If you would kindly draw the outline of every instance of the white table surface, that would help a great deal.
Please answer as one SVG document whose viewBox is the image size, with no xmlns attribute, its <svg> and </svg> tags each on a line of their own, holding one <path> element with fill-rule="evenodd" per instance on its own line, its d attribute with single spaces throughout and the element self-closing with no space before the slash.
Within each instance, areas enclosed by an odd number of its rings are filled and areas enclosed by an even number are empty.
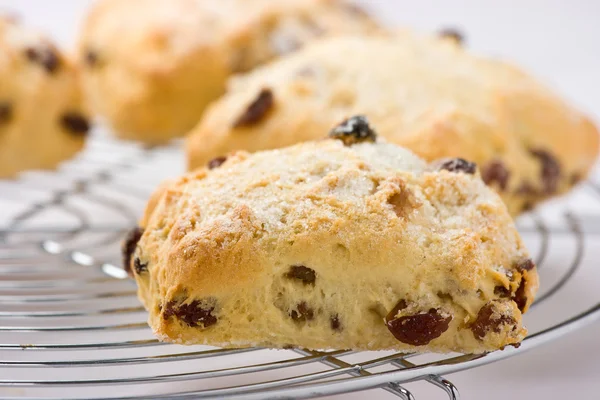
<svg viewBox="0 0 600 400">
<path fill-rule="evenodd" d="M 468 47 L 479 53 L 502 57 L 520 64 L 596 119 L 600 121 L 600 1 L 588 0 L 567 1 L 561 0 L 510 0 L 498 1 L 468 0 L 452 1 L 362 0 L 386 22 L 410 26 L 426 31 L 448 26 L 457 27 L 466 34 Z M 459 388 L 463 399 L 600 399 L 600 324 L 597 323 L 550 344 L 513 358 L 490 365 L 447 376 Z M 67 48 L 73 46 L 80 21 L 91 1 L 73 0 L 0 0 L 0 10 L 13 10 L 22 16 L 26 23 L 39 27 L 48 32 Z M 591 270 L 585 280 L 591 284 L 581 290 L 574 288 L 552 307 L 563 309 L 585 297 L 589 306 L 599 300 L 600 272 Z M 407 385 L 418 399 L 445 398 L 443 393 L 429 385 L 417 383 Z M 335 397 L 347 399 L 383 399 L 392 397 L 380 390 L 371 391 Z M 592 256 L 600 256 L 598 240 L 593 240 L 588 247 L 592 248 Z M 587 259 L 588 264 L 598 264 L 597 259 Z"/>
</svg>

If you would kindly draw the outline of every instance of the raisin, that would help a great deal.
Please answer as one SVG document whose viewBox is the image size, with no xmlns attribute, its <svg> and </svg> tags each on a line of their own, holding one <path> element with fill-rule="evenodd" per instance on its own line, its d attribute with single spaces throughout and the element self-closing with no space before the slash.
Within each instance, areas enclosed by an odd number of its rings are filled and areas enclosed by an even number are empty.
<svg viewBox="0 0 600 400">
<path fill-rule="evenodd" d="M 477 165 L 474 163 L 461 158 L 456 158 L 448 160 L 441 163 L 439 167 L 440 170 L 446 170 L 452 172 L 463 172 L 467 174 L 474 174 L 476 171 Z"/>
<path fill-rule="evenodd" d="M 449 328 L 449 324 L 452 319 L 452 316 L 445 317 L 441 315 L 438 309 L 431 308 L 428 312 L 391 319 L 385 322 L 389 330 L 394 336 L 398 340 L 403 343 L 416 346 L 426 345 L 434 339 L 440 336 Z"/>
<path fill-rule="evenodd" d="M 61 117 L 60 122 L 63 127 L 70 132 L 77 135 L 82 136 L 86 135 L 90 128 L 90 125 L 87 119 L 80 114 L 73 112 L 67 112 Z"/>
<path fill-rule="evenodd" d="M 365 116 L 359 115 L 358 116 L 354 116 L 343 121 L 331 130 L 328 136 L 340 140 L 347 146 L 357 143 L 366 142 L 375 142 L 377 137 L 376 133 L 370 126 L 368 120 Z"/>
<path fill-rule="evenodd" d="M 85 53 L 84 58 L 86 65 L 90 67 L 94 67 L 98 65 L 98 61 L 99 61 L 97 52 L 93 51 L 95 50 L 88 49 Z"/>
<path fill-rule="evenodd" d="M 556 192 L 558 187 L 559 181 L 561 177 L 561 167 L 559 162 L 552 154 L 545 150 L 541 149 L 530 149 L 530 154 L 538 159 L 542 166 L 540 176 L 544 190 L 546 194 L 552 194 Z"/>
<path fill-rule="evenodd" d="M 520 271 L 529 271 L 535 268 L 535 264 L 532 259 L 528 258 L 520 261 L 515 264 L 515 268 Z"/>
<path fill-rule="evenodd" d="M 4 124 L 9 122 L 12 118 L 13 114 L 12 106 L 10 103 L 6 102 L 2 102 L 1 104 L 0 102 L 0 124 Z"/>
<path fill-rule="evenodd" d="M 269 110 L 273 107 L 274 101 L 273 92 L 269 89 L 266 88 L 261 90 L 255 100 L 248 106 L 243 114 L 237 119 L 233 125 L 234 128 L 254 125 L 261 121 L 266 115 Z"/>
<path fill-rule="evenodd" d="M 208 169 L 213 169 L 217 168 L 223 164 L 226 161 L 227 157 L 221 156 L 222 157 L 217 157 L 209 161 L 207 165 Z"/>
<path fill-rule="evenodd" d="M 481 176 L 484 182 L 489 185 L 496 182 L 501 190 L 506 190 L 508 182 L 510 177 L 510 173 L 502 161 L 498 160 L 493 160 L 486 165 L 482 170 Z"/>
<path fill-rule="evenodd" d="M 143 233 L 143 229 L 139 227 L 136 227 L 129 231 L 123 243 L 121 248 L 122 252 L 123 268 L 129 275 L 132 275 L 131 264 L 131 258 Z"/>
<path fill-rule="evenodd" d="M 578 172 L 574 172 L 570 177 L 570 183 L 571 185 L 575 185 L 579 183 L 583 178 L 583 176 L 582 174 Z"/>
<path fill-rule="evenodd" d="M 148 271 L 148 263 L 142 263 L 140 259 L 137 256 L 134 260 L 134 269 L 135 271 L 138 275 Z"/>
<path fill-rule="evenodd" d="M 289 271 L 285 275 L 287 279 L 293 279 L 301 281 L 305 285 L 314 285 L 316 280 L 316 274 L 314 270 L 310 268 L 306 267 L 302 265 L 292 266 Z"/>
<path fill-rule="evenodd" d="M 533 208 L 533 203 L 529 202 L 530 201 L 525 201 L 522 206 L 521 208 L 522 212 L 527 212 L 532 210 Z"/>
<path fill-rule="evenodd" d="M 181 320 L 191 327 L 201 327 L 205 328 L 217 323 L 217 318 L 211 314 L 213 313 L 215 306 L 202 306 L 200 301 L 195 300 L 188 304 L 178 304 L 174 301 L 169 302 L 163 310 L 163 318 L 166 320 L 174 316 Z"/>
<path fill-rule="evenodd" d="M 28 48 L 24 51 L 28 59 L 32 62 L 40 65 L 50 74 L 54 73 L 58 68 L 60 64 L 60 60 L 57 54 L 54 49 L 49 46 L 44 46 L 46 47 Z"/>
<path fill-rule="evenodd" d="M 443 38 L 448 38 L 453 40 L 458 44 L 463 45 L 465 41 L 465 37 L 463 33 L 458 30 L 454 28 L 444 28 L 438 32 L 438 35 Z"/>
<path fill-rule="evenodd" d="M 295 310 L 291 310 L 290 314 L 289 314 L 291 318 L 295 321 L 303 321 L 312 320 L 314 317 L 314 310 L 308 306 L 306 302 L 302 301 L 303 302 L 298 303 Z"/>
<path fill-rule="evenodd" d="M 507 298 L 511 296 L 511 290 L 503 286 L 496 286 L 494 289 L 494 294 L 502 298 Z"/>
<path fill-rule="evenodd" d="M 469 326 L 474 335 L 479 339 L 483 339 L 488 332 L 500 333 L 503 325 L 516 323 L 512 317 L 501 315 L 493 319 L 494 313 L 492 303 L 490 302 L 483 306 L 479 311 L 476 320 Z"/>
<path fill-rule="evenodd" d="M 525 277 L 523 277 L 518 288 L 512 298 L 513 302 L 514 301 L 521 312 L 524 312 L 525 308 L 527 304 L 528 300 L 525 294 L 525 289 L 527 285 L 527 283 Z"/>
<path fill-rule="evenodd" d="M 520 195 L 530 196 L 534 196 L 538 194 L 537 191 L 530 182 L 526 181 L 523 181 L 518 187 L 515 192 Z"/>
<path fill-rule="evenodd" d="M 341 330 L 341 323 L 340 323 L 338 314 L 336 314 L 330 317 L 330 323 L 331 329 L 337 331 Z"/>
</svg>

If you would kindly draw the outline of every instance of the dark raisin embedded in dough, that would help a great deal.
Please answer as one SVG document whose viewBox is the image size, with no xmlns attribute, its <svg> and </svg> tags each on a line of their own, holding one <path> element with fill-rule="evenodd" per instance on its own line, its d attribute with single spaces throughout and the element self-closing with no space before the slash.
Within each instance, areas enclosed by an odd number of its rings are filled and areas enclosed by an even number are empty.
<svg viewBox="0 0 600 400">
<path fill-rule="evenodd" d="M 289 271 L 285 274 L 286 278 L 291 279 L 297 280 L 301 281 L 304 285 L 314 285 L 316 280 L 316 274 L 314 270 L 310 268 L 300 265 L 290 267 Z"/>
<path fill-rule="evenodd" d="M 482 169 L 481 175 L 484 182 L 489 185 L 496 183 L 501 190 L 506 190 L 510 176 L 510 173 L 502 161 L 498 160 L 493 160 L 484 167 Z"/>
<path fill-rule="evenodd" d="M 134 270 L 138 275 L 148 271 L 148 263 L 142 263 L 140 259 L 137 256 L 134 260 Z"/>
<path fill-rule="evenodd" d="M 438 309 L 431 308 L 428 312 L 395 318 L 386 321 L 386 325 L 395 338 L 401 342 L 411 345 L 418 346 L 426 345 L 434 339 L 439 337 L 447 330 L 452 319 L 452 316 L 443 316 Z"/>
<path fill-rule="evenodd" d="M 457 43 L 461 45 L 465 43 L 465 37 L 463 33 L 458 30 L 454 28 L 444 28 L 437 33 L 440 37 L 452 39 L 453 40 Z"/>
<path fill-rule="evenodd" d="M 181 320 L 191 327 L 201 327 L 205 328 L 213 325 L 217 323 L 217 318 L 212 313 L 215 307 L 204 305 L 199 300 L 195 300 L 188 304 L 179 304 L 174 301 L 167 303 L 163 310 L 163 318 L 166 320 L 174 316 Z"/>
<path fill-rule="evenodd" d="M 474 163 L 461 158 L 455 158 L 442 162 L 439 167 L 440 170 L 447 170 L 451 172 L 463 172 L 467 174 L 474 174 L 478 166 Z"/>
<path fill-rule="evenodd" d="M 494 289 L 494 294 L 502 298 L 507 298 L 511 296 L 511 290 L 503 286 L 496 286 Z"/>
<path fill-rule="evenodd" d="M 5 124 L 11 121 L 13 114 L 12 106 L 10 103 L 6 102 L 0 102 L 0 125 Z"/>
<path fill-rule="evenodd" d="M 521 312 L 524 312 L 526 306 L 528 301 L 527 297 L 525 293 L 525 289 L 527 285 L 527 281 L 526 281 L 525 277 L 523 277 L 518 288 L 512 298 L 513 302 L 514 301 Z"/>
<path fill-rule="evenodd" d="M 576 172 L 571 175 L 570 180 L 569 180 L 571 185 L 575 185 L 579 183 L 583 178 L 583 176 L 581 173 L 577 172 Z"/>
<path fill-rule="evenodd" d="M 314 310 L 308 306 L 306 302 L 302 301 L 302 302 L 298 303 L 295 310 L 291 310 L 290 317 L 295 321 L 306 321 L 314 319 Z"/>
<path fill-rule="evenodd" d="M 140 239 L 143 234 L 143 229 L 139 227 L 136 227 L 129 231 L 122 245 L 122 251 L 123 269 L 130 275 L 132 275 L 131 264 L 131 259 L 133 254 Z"/>
<path fill-rule="evenodd" d="M 337 331 L 341 330 L 341 323 L 340 323 L 338 314 L 336 314 L 330 317 L 330 323 L 331 329 Z"/>
<path fill-rule="evenodd" d="M 222 157 L 217 157 L 209 161 L 207 165 L 208 169 L 213 169 L 217 168 L 223 164 L 226 161 L 227 157 L 221 156 Z"/>
<path fill-rule="evenodd" d="M 525 201 L 522 206 L 521 208 L 522 212 L 527 212 L 532 210 L 533 208 L 533 203 L 529 202 L 530 201 Z"/>
<path fill-rule="evenodd" d="M 494 313 L 492 303 L 488 303 L 479 310 L 476 320 L 469 327 L 477 339 L 482 339 L 490 332 L 500 333 L 503 325 L 511 325 L 515 324 L 515 320 L 511 316 L 499 315 L 498 313 Z"/>
<path fill-rule="evenodd" d="M 248 106 L 242 115 L 233 123 L 233 128 L 251 126 L 256 124 L 262 120 L 273 106 L 274 104 L 274 98 L 273 93 L 269 88 L 264 88 L 259 93 L 257 97 Z"/>
<path fill-rule="evenodd" d="M 534 196 L 538 194 L 537 190 L 535 189 L 531 183 L 527 181 L 523 181 L 517 188 L 515 192 L 519 195 L 530 196 Z"/>
<path fill-rule="evenodd" d="M 329 132 L 329 137 L 341 140 L 346 146 L 363 142 L 375 142 L 377 137 L 376 133 L 370 126 L 368 120 L 365 116 L 360 115 L 354 116 L 343 121 Z"/>
<path fill-rule="evenodd" d="M 48 73 L 52 74 L 59 68 L 60 64 L 60 59 L 55 50 L 49 46 L 44 46 L 35 48 L 34 47 L 28 48 L 24 51 L 27 57 L 31 62 L 38 64 L 44 68 Z"/>
<path fill-rule="evenodd" d="M 95 50 L 88 49 L 85 53 L 84 58 L 85 64 L 90 67 L 94 67 L 98 65 L 98 61 L 99 61 L 97 52 L 93 51 Z"/>
<path fill-rule="evenodd" d="M 538 159 L 541 164 L 540 178 L 542 182 L 543 189 L 546 194 L 552 194 L 557 191 L 559 182 L 561 177 L 561 167 L 559 161 L 548 151 L 541 149 L 530 149 L 530 154 Z"/>
<path fill-rule="evenodd" d="M 529 271 L 535 268 L 535 263 L 529 258 L 520 261 L 515 264 L 515 268 L 520 271 Z"/>
<path fill-rule="evenodd" d="M 68 112 L 63 114 L 60 120 L 60 122 L 64 129 L 76 135 L 82 136 L 86 135 L 90 128 L 90 124 L 86 118 L 80 114 L 75 112 Z"/>
</svg>

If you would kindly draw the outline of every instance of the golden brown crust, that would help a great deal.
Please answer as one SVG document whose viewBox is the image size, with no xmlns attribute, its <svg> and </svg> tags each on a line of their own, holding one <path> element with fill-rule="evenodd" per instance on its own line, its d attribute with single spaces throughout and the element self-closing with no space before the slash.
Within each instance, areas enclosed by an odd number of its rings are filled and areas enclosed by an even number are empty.
<svg viewBox="0 0 600 400">
<path fill-rule="evenodd" d="M 465 157 L 481 166 L 483 178 L 500 192 L 513 216 L 543 199 L 566 192 L 576 182 L 586 176 L 598 155 L 599 135 L 593 124 L 519 69 L 504 63 L 475 57 L 451 41 L 418 36 L 405 32 L 394 37 L 333 38 L 310 46 L 295 54 L 231 81 L 228 93 L 211 106 L 188 139 L 188 157 L 190 169 L 202 166 L 210 158 L 240 149 L 251 151 L 276 148 L 320 137 L 334 124 L 352 114 L 366 114 L 378 128 L 381 135 L 390 141 L 406 147 L 428 160 L 444 157 Z M 268 87 L 273 92 L 274 106 L 268 116 L 253 126 L 235 128 L 232 123 L 258 91 Z"/>
<path fill-rule="evenodd" d="M 120 137 L 154 143 L 165 142 L 190 130 L 199 119 L 205 107 L 224 92 L 227 77 L 233 73 L 249 70 L 284 53 L 294 51 L 305 43 L 319 36 L 343 33 L 365 33 L 378 30 L 376 24 L 367 16 L 354 13 L 340 0 L 287 0 L 274 2 L 270 0 L 102 0 L 90 11 L 81 35 L 78 58 L 83 67 L 87 92 L 96 111 L 104 116 Z"/>
<path fill-rule="evenodd" d="M 89 125 L 87 114 L 83 106 L 77 72 L 69 59 L 56 48 L 46 37 L 10 19 L 0 17 L 0 177 L 12 177 L 21 171 L 40 168 L 54 168 L 60 162 L 71 157 L 82 148 Z"/>
<path fill-rule="evenodd" d="M 537 289 L 537 274 L 532 264 L 523 262 L 529 257 L 501 200 L 470 170 L 440 170 L 394 144 L 364 142 L 345 147 L 339 140 L 325 140 L 251 155 L 239 151 L 213 170 L 201 169 L 159 189 L 151 201 L 141 223 L 144 233 L 133 256 L 148 269 L 136 274 L 140 298 L 150 313 L 149 323 L 160 339 L 184 344 L 201 343 L 229 347 L 265 346 L 282 347 L 290 345 L 311 348 L 393 349 L 411 351 L 439 351 L 482 352 L 521 342 L 527 331 L 521 326 L 521 308 L 525 312 Z"/>
</svg>

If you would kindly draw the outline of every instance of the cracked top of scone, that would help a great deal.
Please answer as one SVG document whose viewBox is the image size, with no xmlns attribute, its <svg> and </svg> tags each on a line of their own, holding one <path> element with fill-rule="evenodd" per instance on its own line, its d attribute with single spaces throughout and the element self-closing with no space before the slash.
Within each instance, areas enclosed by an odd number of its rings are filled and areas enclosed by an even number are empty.
<svg viewBox="0 0 600 400">
<path fill-rule="evenodd" d="M 423 345 L 433 339 L 422 337 L 423 332 L 403 331 L 406 326 L 432 325 L 429 335 L 441 335 L 445 330 L 476 329 L 465 339 L 442 335 L 431 349 L 438 351 L 480 351 L 520 341 L 524 335 L 519 316 L 527 309 L 537 288 L 536 269 L 520 267 L 529 257 L 501 199 L 483 183 L 474 164 L 462 159 L 442 160 L 430 165 L 400 146 L 376 141 L 359 116 L 346 120 L 331 132 L 331 138 L 253 154 L 238 152 L 163 186 L 152 196 L 141 223 L 143 233 L 128 267 L 134 268 L 140 297 L 150 312 L 150 323 L 160 338 L 185 343 L 204 343 L 233 346 L 260 345 L 283 346 L 275 337 L 292 344 L 313 348 L 320 346 L 346 348 L 396 348 L 396 343 Z M 341 337 L 319 342 L 319 335 L 303 331 L 302 340 L 285 334 L 286 324 L 316 329 L 320 321 Z M 506 329 L 513 337 L 494 344 L 480 341 L 491 328 L 498 336 L 508 321 L 515 324 Z M 233 327 L 252 320 L 250 331 L 265 332 L 262 339 L 248 339 Z M 376 314 L 373 337 L 358 334 L 357 326 L 370 324 Z M 282 333 L 266 334 L 276 319 L 281 317 Z M 287 292 L 278 287 L 295 281 Z M 354 311 L 338 309 L 343 304 Z"/>
<path fill-rule="evenodd" d="M 598 156 L 600 137 L 592 121 L 524 71 L 506 62 L 481 57 L 458 45 L 455 40 L 425 36 L 406 31 L 393 36 L 363 36 L 330 38 L 314 43 L 291 55 L 229 80 L 227 93 L 211 105 L 187 139 L 188 164 L 191 169 L 204 164 L 210 159 L 234 150 L 256 151 L 288 146 L 303 141 L 320 139 L 322 132 L 345 117 L 358 113 L 366 114 L 386 140 L 407 148 L 429 161 L 442 157 L 462 157 L 479 164 L 483 180 L 500 193 L 511 213 L 515 216 L 543 199 L 566 192 L 577 181 L 585 177 Z M 264 91 L 270 91 L 272 107 L 252 124 L 240 126 L 234 123 Z"/>
</svg>

